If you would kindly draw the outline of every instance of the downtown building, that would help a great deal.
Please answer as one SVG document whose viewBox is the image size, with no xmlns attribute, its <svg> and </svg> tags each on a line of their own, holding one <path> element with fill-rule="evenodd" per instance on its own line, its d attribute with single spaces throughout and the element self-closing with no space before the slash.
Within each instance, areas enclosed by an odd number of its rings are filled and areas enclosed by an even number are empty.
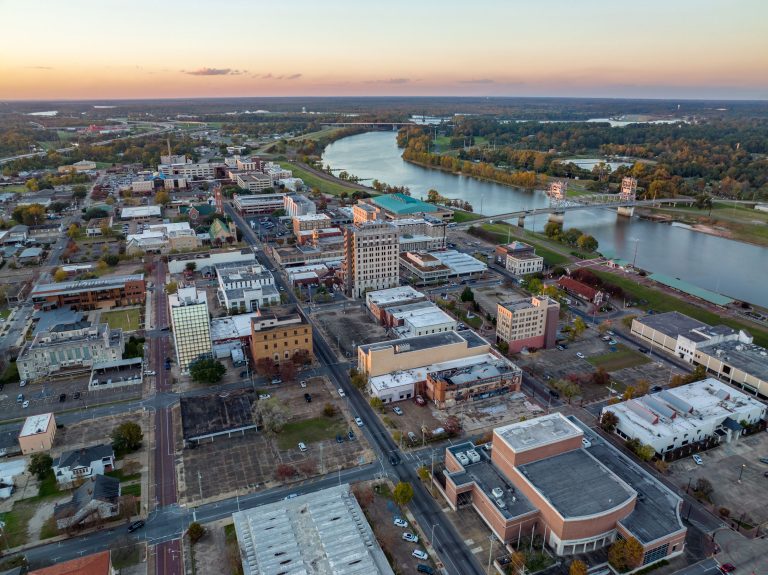
<svg viewBox="0 0 768 575">
<path fill-rule="evenodd" d="M 344 228 L 344 254 L 341 267 L 344 286 L 347 295 L 356 298 L 361 298 L 369 291 L 391 288 L 399 285 L 399 241 L 396 227 L 388 223 L 374 220 L 352 224 Z"/>
<path fill-rule="evenodd" d="M 220 305 L 231 312 L 240 313 L 257 312 L 262 307 L 280 303 L 280 295 L 275 285 L 274 276 L 263 266 L 257 263 L 244 265 L 238 262 L 215 265 L 215 269 L 218 283 L 217 295 Z"/>
<path fill-rule="evenodd" d="M 92 310 L 144 304 L 146 296 L 146 287 L 143 274 L 116 276 L 77 281 L 35 285 L 30 294 L 30 298 L 36 309 L 47 309 L 71 306 L 76 310 Z"/>
<path fill-rule="evenodd" d="M 525 348 L 547 349 L 555 346 L 558 325 L 560 306 L 556 300 L 546 296 L 534 296 L 497 305 L 497 320 L 496 331 L 497 341 L 502 341 L 509 345 L 509 353 L 516 353 Z"/>
<path fill-rule="evenodd" d="M 168 296 L 168 300 L 177 359 L 177 363 L 182 373 L 189 373 L 189 364 L 200 358 L 212 358 L 212 346 L 208 305 L 205 291 L 199 291 L 194 287 L 178 288 L 177 293 Z"/>
</svg>

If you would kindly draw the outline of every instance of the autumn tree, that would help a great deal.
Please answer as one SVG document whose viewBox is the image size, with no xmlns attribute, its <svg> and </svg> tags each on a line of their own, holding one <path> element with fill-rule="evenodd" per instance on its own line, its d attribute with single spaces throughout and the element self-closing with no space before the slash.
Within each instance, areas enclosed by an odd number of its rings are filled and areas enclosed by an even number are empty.
<svg viewBox="0 0 768 575">
<path fill-rule="evenodd" d="M 599 333 L 603 336 L 611 327 L 611 321 L 609 320 L 605 320 L 599 324 L 597 328 Z"/>
<path fill-rule="evenodd" d="M 381 398 L 373 396 L 369 401 L 369 405 L 374 409 L 381 411 L 383 406 L 383 401 Z"/>
<path fill-rule="evenodd" d="M 276 467 L 275 474 L 276 479 L 281 481 L 285 481 L 294 477 L 298 474 L 297 470 L 294 466 L 287 464 L 280 464 Z"/>
<path fill-rule="evenodd" d="M 67 236 L 72 239 L 74 239 L 78 234 L 80 229 L 78 225 L 74 223 L 72 223 L 69 227 L 67 232 Z"/>
<path fill-rule="evenodd" d="M 569 575 L 587 575 L 588 571 L 588 567 L 583 561 L 579 560 L 575 560 L 571 562 L 569 569 Z"/>
<path fill-rule="evenodd" d="M 591 375 L 591 380 L 594 385 L 604 387 L 610 385 L 610 375 L 605 368 L 601 366 Z"/>
<path fill-rule="evenodd" d="M 165 290 L 168 295 L 177 293 L 178 289 L 178 283 L 176 282 L 170 282 L 165 285 Z"/>
<path fill-rule="evenodd" d="M 58 268 L 55 272 L 53 276 L 55 282 L 61 282 L 65 281 L 68 277 L 68 275 L 66 271 L 61 268 Z"/>
<path fill-rule="evenodd" d="M 154 202 L 155 204 L 165 206 L 170 202 L 170 197 L 167 191 L 160 191 L 155 195 Z"/>
<path fill-rule="evenodd" d="M 198 522 L 194 522 L 189 525 L 186 533 L 190 540 L 190 543 L 194 545 L 205 535 L 205 528 Z"/>
<path fill-rule="evenodd" d="M 570 337 L 572 340 L 580 337 L 587 328 L 585 323 L 580 317 L 576 317 L 571 326 Z"/>
<path fill-rule="evenodd" d="M 295 381 L 297 375 L 297 371 L 296 364 L 291 361 L 284 361 L 279 364 L 279 370 L 280 378 L 285 382 L 290 382 Z"/>
<path fill-rule="evenodd" d="M 414 495 L 414 491 L 412 486 L 410 483 L 400 481 L 395 487 L 392 493 L 392 497 L 395 502 L 399 505 L 406 505 L 410 502 Z"/>
<path fill-rule="evenodd" d="M 625 572 L 633 569 L 637 567 L 641 564 L 643 558 L 644 552 L 642 545 L 633 537 L 618 540 L 612 544 L 608 551 L 608 560 L 610 565 L 620 572 Z"/>
<path fill-rule="evenodd" d="M 619 422 L 618 418 L 614 413 L 610 411 L 605 411 L 602 415 L 600 419 L 600 424 L 603 430 L 610 432 L 614 431 Z"/>
<path fill-rule="evenodd" d="M 429 481 L 431 476 L 429 468 L 423 465 L 417 469 L 417 474 L 420 479 L 424 482 L 425 482 Z"/>
<path fill-rule="evenodd" d="M 39 453 L 35 453 L 31 455 L 28 467 L 28 471 L 32 474 L 36 476 L 39 481 L 44 480 L 48 475 L 52 473 L 52 467 L 53 461 L 51 455 L 41 452 Z"/>
<path fill-rule="evenodd" d="M 632 386 L 627 386 L 622 396 L 623 400 L 627 401 L 631 399 L 635 396 L 635 388 Z"/>
<path fill-rule="evenodd" d="M 255 403 L 255 408 L 260 415 L 263 427 L 269 432 L 278 433 L 281 431 L 288 419 L 288 411 L 285 405 L 273 397 L 266 400 L 260 400 Z"/>
<path fill-rule="evenodd" d="M 582 234 L 577 241 L 577 246 L 582 250 L 588 252 L 593 252 L 597 250 L 599 244 L 597 240 L 593 236 L 586 234 Z"/>
<path fill-rule="evenodd" d="M 111 434 L 112 446 L 115 452 L 123 454 L 132 452 L 137 450 L 141 447 L 143 439 L 143 433 L 140 426 L 134 422 L 124 422 L 114 428 Z"/>
</svg>

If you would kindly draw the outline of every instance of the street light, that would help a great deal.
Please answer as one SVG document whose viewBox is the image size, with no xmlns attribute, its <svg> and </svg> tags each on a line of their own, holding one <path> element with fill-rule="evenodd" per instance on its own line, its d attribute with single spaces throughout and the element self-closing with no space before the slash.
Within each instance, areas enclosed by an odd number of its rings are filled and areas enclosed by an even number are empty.
<svg viewBox="0 0 768 575">
<path fill-rule="evenodd" d="M 635 242 L 635 247 L 633 261 L 633 262 L 632 266 L 634 270 L 636 267 L 636 261 L 638 248 L 640 240 L 639 238 L 630 238 L 632 239 L 630 240 Z"/>
<path fill-rule="evenodd" d="M 740 470 L 739 477 L 737 482 L 740 483 L 742 478 L 743 472 L 746 466 L 746 464 L 742 464 Z"/>
</svg>

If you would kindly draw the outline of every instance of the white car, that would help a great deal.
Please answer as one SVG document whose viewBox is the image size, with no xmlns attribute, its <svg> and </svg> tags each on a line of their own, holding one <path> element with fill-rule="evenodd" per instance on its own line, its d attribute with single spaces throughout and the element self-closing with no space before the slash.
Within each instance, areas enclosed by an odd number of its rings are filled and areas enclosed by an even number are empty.
<svg viewBox="0 0 768 575">
<path fill-rule="evenodd" d="M 259 397 L 260 400 L 264 400 L 272 398 L 270 394 L 260 394 Z"/>
<path fill-rule="evenodd" d="M 338 388 L 338 393 L 341 398 L 345 397 L 346 395 L 343 389 L 342 388 Z"/>
<path fill-rule="evenodd" d="M 30 403 L 30 401 L 29 400 L 25 400 L 22 405 L 23 408 L 25 409 L 29 407 Z"/>
<path fill-rule="evenodd" d="M 354 421 L 358 427 L 362 427 L 364 425 L 363 420 L 359 417 L 355 417 Z"/>
<path fill-rule="evenodd" d="M 394 520 L 394 525 L 398 527 L 405 528 L 409 525 L 408 524 L 403 518 L 397 517 Z"/>
<path fill-rule="evenodd" d="M 409 532 L 406 532 L 402 534 L 402 539 L 409 542 L 418 543 L 419 539 L 417 535 L 414 534 Z"/>
<path fill-rule="evenodd" d="M 302 452 L 306 452 L 307 451 L 307 447 L 304 442 L 299 442 L 298 445 L 299 450 Z"/>
<path fill-rule="evenodd" d="M 412 556 L 418 559 L 423 560 L 427 560 L 429 556 L 428 555 L 425 551 L 419 549 L 415 549 L 412 553 Z"/>
<path fill-rule="evenodd" d="M 694 454 L 692 457 L 694 461 L 697 465 L 703 465 L 703 461 L 701 457 L 697 454 Z M 27 403 L 29 402 L 24 402 Z"/>
<path fill-rule="evenodd" d="M 304 380 L 303 379 L 300 383 L 300 387 L 302 388 L 306 388 L 307 386 L 307 382 Z"/>
<path fill-rule="evenodd" d="M 401 416 L 402 416 L 404 412 L 403 411 L 401 408 L 396 406 L 396 407 L 393 408 L 393 411 L 396 415 Z"/>
<path fill-rule="evenodd" d="M 20 387 L 22 387 L 26 386 L 27 382 L 26 380 L 21 380 L 19 384 Z"/>
<path fill-rule="evenodd" d="M 585 358 L 585 355 L 583 353 L 579 352 L 577 352 L 576 355 L 578 358 L 583 359 Z"/>
</svg>

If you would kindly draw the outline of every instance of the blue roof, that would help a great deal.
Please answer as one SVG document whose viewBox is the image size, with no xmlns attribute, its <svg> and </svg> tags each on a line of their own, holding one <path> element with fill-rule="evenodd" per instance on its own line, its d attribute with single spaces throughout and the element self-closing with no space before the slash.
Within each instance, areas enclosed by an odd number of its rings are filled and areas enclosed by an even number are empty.
<svg viewBox="0 0 768 575">
<path fill-rule="evenodd" d="M 435 212 L 439 209 L 432 204 L 407 196 L 401 193 L 395 193 L 374 197 L 372 200 L 376 205 L 388 211 L 398 214 L 409 214 L 423 212 Z"/>
<path fill-rule="evenodd" d="M 687 293 L 705 301 L 721 306 L 727 305 L 733 302 L 733 299 L 712 291 L 700 287 L 685 281 L 658 273 L 654 273 L 649 276 L 650 279 L 682 292 Z"/>
</svg>

